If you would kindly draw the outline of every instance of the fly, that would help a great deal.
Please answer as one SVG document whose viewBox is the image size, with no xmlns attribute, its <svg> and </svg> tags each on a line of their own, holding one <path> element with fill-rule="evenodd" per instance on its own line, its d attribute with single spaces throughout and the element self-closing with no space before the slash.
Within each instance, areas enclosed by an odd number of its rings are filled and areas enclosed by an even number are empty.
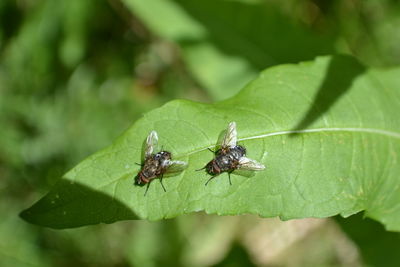
<svg viewBox="0 0 400 267">
<path fill-rule="evenodd" d="M 187 167 L 187 162 L 172 160 L 172 155 L 170 152 L 163 150 L 157 153 L 153 153 L 154 149 L 157 145 L 158 141 L 158 136 L 156 131 L 151 131 L 146 140 L 145 153 L 145 158 L 143 163 L 138 165 L 142 166 L 141 170 L 137 175 L 135 180 L 135 184 L 142 186 L 147 184 L 146 190 L 144 195 L 146 195 L 150 185 L 151 181 L 159 177 L 160 177 L 160 182 L 165 193 L 166 191 L 162 181 L 165 174 L 179 172 L 183 170 Z"/>
<path fill-rule="evenodd" d="M 237 169 L 257 171 L 264 170 L 265 166 L 257 161 L 250 159 L 246 157 L 246 148 L 240 145 L 237 145 L 237 136 L 236 123 L 231 121 L 228 126 L 227 131 L 221 144 L 221 148 L 216 151 L 209 150 L 215 154 L 214 159 L 209 162 L 203 169 L 206 169 L 207 173 L 213 176 L 204 184 L 206 185 L 214 178 L 223 172 L 228 172 L 229 182 L 232 186 L 230 175 L 233 171 Z"/>
</svg>

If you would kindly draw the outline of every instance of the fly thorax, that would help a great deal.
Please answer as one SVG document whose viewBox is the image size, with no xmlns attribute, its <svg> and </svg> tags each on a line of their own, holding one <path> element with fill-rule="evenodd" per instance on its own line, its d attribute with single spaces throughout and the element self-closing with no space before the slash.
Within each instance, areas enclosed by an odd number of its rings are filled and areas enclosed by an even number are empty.
<svg viewBox="0 0 400 267">
<path fill-rule="evenodd" d="M 167 151 L 162 151 L 158 153 L 157 153 L 155 157 L 159 160 L 167 160 L 171 159 L 171 153 Z"/>
<path fill-rule="evenodd" d="M 143 171 L 143 175 L 147 178 L 153 177 L 157 169 L 157 168 L 153 166 L 150 166 Z"/>
</svg>

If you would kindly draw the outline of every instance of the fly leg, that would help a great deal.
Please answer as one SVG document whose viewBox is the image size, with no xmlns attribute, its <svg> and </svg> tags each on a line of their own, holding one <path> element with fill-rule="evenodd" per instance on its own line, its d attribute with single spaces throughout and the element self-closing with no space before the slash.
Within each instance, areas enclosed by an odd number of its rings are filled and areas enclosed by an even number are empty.
<svg viewBox="0 0 400 267">
<path fill-rule="evenodd" d="M 206 187 L 207 185 L 212 179 L 216 177 L 216 176 L 217 175 L 213 176 L 209 179 L 208 180 L 205 184 Z"/>
<path fill-rule="evenodd" d="M 196 169 L 196 171 L 200 171 L 204 169 L 206 169 L 207 165 L 205 166 L 204 167 L 200 169 Z M 207 148 L 209 151 L 215 154 L 215 151 L 214 151 L 209 148 Z"/>
<path fill-rule="evenodd" d="M 232 171 L 230 171 L 229 173 L 228 171 L 229 184 L 232 185 L 230 173 L 231 175 Z"/>
<path fill-rule="evenodd" d="M 150 182 L 148 182 L 146 188 L 144 195 L 145 197 L 147 193 L 150 185 Z"/>
<path fill-rule="evenodd" d="M 165 193 L 166 191 L 166 190 L 162 182 L 163 176 L 163 175 L 162 173 L 160 180 L 160 182 L 164 191 Z"/>
</svg>

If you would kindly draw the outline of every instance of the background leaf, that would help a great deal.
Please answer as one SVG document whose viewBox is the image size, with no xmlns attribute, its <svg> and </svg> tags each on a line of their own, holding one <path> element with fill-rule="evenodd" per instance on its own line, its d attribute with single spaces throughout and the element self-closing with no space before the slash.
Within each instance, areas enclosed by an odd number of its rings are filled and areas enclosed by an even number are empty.
<svg viewBox="0 0 400 267">
<path fill-rule="evenodd" d="M 366 215 L 382 222 L 389 230 L 400 230 L 399 194 L 400 186 L 398 179 L 399 168 L 400 124 L 395 111 L 399 109 L 400 97 L 398 76 L 400 69 L 382 71 L 365 69 L 349 57 L 321 57 L 312 62 L 279 66 L 266 70 L 235 97 L 215 104 L 204 104 L 181 100 L 173 101 L 146 114 L 109 147 L 93 155 L 66 174 L 50 193 L 22 214 L 23 218 L 33 223 L 56 228 L 73 227 L 90 224 L 136 218 L 155 220 L 172 217 L 189 212 L 204 210 L 208 213 L 233 214 L 253 213 L 265 217 L 279 216 L 284 219 L 311 217 L 325 217 L 337 214 L 347 216 L 366 209 Z M 268 168 L 250 178 L 234 174 L 231 187 L 225 173 L 205 187 L 206 173 L 193 171 L 202 167 L 213 157 L 205 148 L 213 148 L 220 133 L 231 120 L 237 122 L 240 141 L 248 150 L 248 156 L 265 164 Z M 139 169 L 134 163 L 140 161 L 142 142 L 153 128 L 159 133 L 160 143 L 178 159 L 189 161 L 189 168 L 179 175 L 165 180 L 166 194 L 156 180 L 152 183 L 147 196 L 143 196 L 145 188 L 132 186 L 133 178 Z M 298 125 L 313 107 L 321 113 L 310 121 L 305 129 L 298 129 Z M 336 88 L 333 82 L 338 76 L 329 71 L 332 65 L 336 72 L 353 73 L 347 82 L 338 82 Z M 328 94 L 329 101 L 318 101 L 319 91 L 338 89 L 342 94 Z"/>
<path fill-rule="evenodd" d="M 149 0 L 145 2 L 138 0 L 125 0 L 123 1 L 132 12 L 141 19 L 154 34 L 178 45 L 183 58 L 188 68 L 200 84 L 205 88 L 212 98 L 218 100 L 225 99 L 235 94 L 248 82 L 256 77 L 259 71 L 273 65 L 312 59 L 315 55 L 333 53 L 332 40 L 330 35 L 318 35 L 313 32 L 291 18 L 284 15 L 277 5 L 263 1 L 226 1 L 214 0 L 194 1 L 190 0 L 180 1 Z M 297 49 L 292 49 L 295 42 Z"/>
<path fill-rule="evenodd" d="M 400 233 L 396 232 L 387 232 L 382 225 L 372 220 L 363 218 L 363 214 L 359 214 L 345 219 L 337 216 L 336 220 L 344 231 L 358 246 L 365 262 L 369 266 L 378 266 L 382 265 L 387 266 L 397 266 L 396 262 L 398 257 L 397 250 L 391 248 L 397 247 L 400 241 Z M 368 237 L 364 237 L 366 233 L 368 233 Z"/>
<path fill-rule="evenodd" d="M 19 209 L 21 207 L 14 207 L 9 205 L 5 205 L 4 202 L 0 204 L 0 212 L 2 215 L 2 219 L 0 223 L 0 246 L 0 261 L 3 266 L 43 266 L 50 266 L 48 258 L 40 250 L 40 246 L 35 242 L 39 237 L 32 231 L 33 225 L 21 224 L 21 220 L 14 214 L 13 208 Z"/>
</svg>

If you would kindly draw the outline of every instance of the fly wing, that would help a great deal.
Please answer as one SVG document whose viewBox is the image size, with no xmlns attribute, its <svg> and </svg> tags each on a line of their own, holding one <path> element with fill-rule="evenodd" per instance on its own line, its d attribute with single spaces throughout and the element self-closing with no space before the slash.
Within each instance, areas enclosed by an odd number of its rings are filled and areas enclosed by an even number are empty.
<svg viewBox="0 0 400 267">
<path fill-rule="evenodd" d="M 235 122 L 231 122 L 228 126 L 227 131 L 225 135 L 221 147 L 222 145 L 222 148 L 228 147 L 232 148 L 236 146 L 237 142 L 237 135 L 236 124 Z"/>
<path fill-rule="evenodd" d="M 151 131 L 146 140 L 145 156 L 146 158 L 152 155 L 154 149 L 157 145 L 158 141 L 158 137 L 157 132 L 153 130 L 154 131 Z"/>
<path fill-rule="evenodd" d="M 250 159 L 246 157 L 241 157 L 239 160 L 239 169 L 248 170 L 256 170 L 254 171 L 264 170 L 265 168 L 266 167 L 262 164 L 254 160 Z"/>
<path fill-rule="evenodd" d="M 173 173 L 180 172 L 187 168 L 188 165 L 187 162 L 174 160 L 166 160 L 164 164 L 167 168 L 166 173 Z"/>
</svg>

